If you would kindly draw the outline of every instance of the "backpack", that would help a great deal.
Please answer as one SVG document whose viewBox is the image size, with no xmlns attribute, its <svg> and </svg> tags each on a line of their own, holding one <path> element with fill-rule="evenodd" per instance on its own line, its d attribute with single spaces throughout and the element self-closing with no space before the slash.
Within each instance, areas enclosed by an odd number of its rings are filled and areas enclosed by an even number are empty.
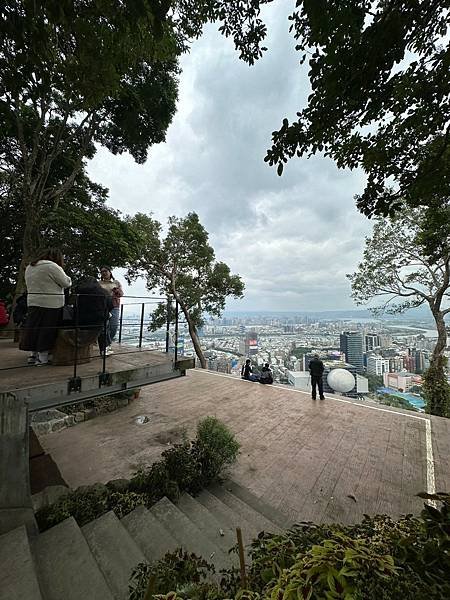
<svg viewBox="0 0 450 600">
<path fill-rule="evenodd" d="M 13 318 L 14 324 L 19 326 L 23 324 L 26 318 L 27 312 L 27 293 L 25 292 L 19 297 L 17 299 L 15 307 L 13 311 Z"/>
<path fill-rule="evenodd" d="M 5 305 L 4 301 L 0 301 L 0 326 L 4 326 L 8 324 L 9 322 L 9 315 L 6 309 L 6 305 Z"/>
</svg>

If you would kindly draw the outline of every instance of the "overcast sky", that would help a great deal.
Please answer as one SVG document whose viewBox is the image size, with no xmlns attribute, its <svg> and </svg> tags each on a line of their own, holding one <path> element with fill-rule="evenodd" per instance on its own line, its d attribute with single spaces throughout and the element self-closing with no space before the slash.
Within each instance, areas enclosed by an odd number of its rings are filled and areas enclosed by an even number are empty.
<svg viewBox="0 0 450 600">
<path fill-rule="evenodd" d="M 282 13 L 279 5 L 266 8 L 265 15 L 269 30 L 266 46 L 270 49 L 253 68 L 239 61 L 231 41 L 223 38 L 214 27 L 208 27 L 203 37 L 194 44 L 190 54 L 183 57 L 178 111 L 168 131 L 166 143 L 152 148 L 146 165 L 137 165 L 129 155 L 114 156 L 101 148 L 88 168 L 93 179 L 109 188 L 111 205 L 125 213 L 150 212 L 163 223 L 171 215 L 183 216 L 192 211 L 196 211 L 208 232 L 217 257 L 241 275 L 246 285 L 245 299 L 228 302 L 227 308 L 234 310 L 331 310 L 354 307 L 345 274 L 352 271 L 362 256 L 364 237 L 371 229 L 371 222 L 357 212 L 353 196 L 363 190 L 364 178 L 360 172 L 338 171 L 333 162 L 324 158 L 294 159 L 287 165 L 281 178 L 263 161 L 273 130 L 278 129 L 284 116 L 293 121 L 296 112 L 304 106 L 309 92 L 306 68 L 298 66 L 300 55 L 294 51 L 295 42 L 288 32 L 287 13 Z M 144 283 L 136 283 L 131 290 L 136 294 L 145 294 Z"/>
</svg>

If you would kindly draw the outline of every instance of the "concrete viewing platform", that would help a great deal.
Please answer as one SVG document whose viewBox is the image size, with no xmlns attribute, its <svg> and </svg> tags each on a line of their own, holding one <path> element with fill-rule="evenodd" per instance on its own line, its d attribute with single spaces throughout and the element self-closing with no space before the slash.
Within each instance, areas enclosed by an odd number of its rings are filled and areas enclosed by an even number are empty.
<svg viewBox="0 0 450 600">
<path fill-rule="evenodd" d="M 424 504 L 417 492 L 450 491 L 450 420 L 332 396 L 313 402 L 308 394 L 282 386 L 259 385 L 229 376 L 196 369 L 187 372 L 187 376 L 177 381 L 163 381 L 141 391 L 141 396 L 130 405 L 116 412 L 40 438 L 43 448 L 52 455 L 68 485 L 72 487 L 128 476 L 140 466 L 153 463 L 169 445 L 181 441 L 183 430 L 192 438 L 198 421 L 208 415 L 216 416 L 230 427 L 241 444 L 241 454 L 230 474 L 235 481 L 294 521 L 339 522 L 358 522 L 364 514 L 386 513 L 395 516 L 407 513 L 418 514 Z M 135 420 L 137 415 L 146 415 L 149 421 L 140 425 Z"/>
<path fill-rule="evenodd" d="M 92 398 L 143 386 L 156 382 L 182 376 L 188 368 L 195 366 L 192 359 L 181 359 L 175 363 L 172 355 L 157 351 L 117 344 L 113 346 L 114 354 L 106 357 L 105 369 L 103 371 L 103 361 L 98 352 L 91 357 L 90 362 L 78 365 L 75 378 L 73 366 L 59 366 L 49 365 L 38 367 L 26 364 L 28 354 L 18 349 L 17 345 L 11 339 L 0 339 L 0 394 L 12 394 L 16 399 L 26 401 L 29 412 L 66 404 L 71 404 Z"/>
</svg>

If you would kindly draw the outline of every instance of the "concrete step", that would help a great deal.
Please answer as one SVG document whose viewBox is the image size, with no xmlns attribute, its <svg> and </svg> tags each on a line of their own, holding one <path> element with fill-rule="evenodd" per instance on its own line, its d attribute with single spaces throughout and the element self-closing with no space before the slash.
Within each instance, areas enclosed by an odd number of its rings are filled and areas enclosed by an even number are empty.
<svg viewBox="0 0 450 600">
<path fill-rule="evenodd" d="M 42 600 L 41 594 L 33 560 L 30 549 L 29 542 L 25 526 L 23 525 L 0 536 L 0 600 Z"/>
<path fill-rule="evenodd" d="M 282 512 L 266 503 L 259 498 L 254 494 L 239 484 L 231 480 L 227 480 L 221 486 L 248 505 L 256 511 L 268 519 L 272 523 L 273 523 L 282 529 L 288 529 L 294 525 L 290 518 Z"/>
<path fill-rule="evenodd" d="M 132 571 L 138 564 L 145 561 L 145 556 L 127 530 L 114 513 L 112 510 L 84 526 L 81 530 L 98 565 L 104 577 L 116 600 L 128 600 L 129 595 L 128 590 L 129 579 Z"/>
<path fill-rule="evenodd" d="M 233 530 L 235 539 L 236 539 L 236 528 L 240 527 L 242 531 L 244 543 L 246 545 L 250 543 L 259 533 L 259 528 L 255 525 L 247 521 L 242 515 L 237 513 L 224 503 L 216 496 L 207 490 L 203 490 L 197 497 L 196 495 L 196 500 L 209 510 L 216 518 L 224 522 L 227 522 L 229 527 Z"/>
<path fill-rule="evenodd" d="M 273 533 L 280 532 L 282 529 L 264 516 L 255 510 L 239 498 L 220 485 L 216 484 L 208 488 L 209 491 L 251 525 L 253 529 L 257 529 L 258 533 L 262 531 Z M 244 543 L 248 543 L 246 539 Z"/>
<path fill-rule="evenodd" d="M 218 518 L 214 515 L 204 506 L 189 494 L 186 493 L 181 496 L 177 506 L 210 540 L 220 548 L 223 552 L 227 553 L 236 543 L 235 531 L 228 523 L 225 519 Z"/>
<path fill-rule="evenodd" d="M 47 600 L 114 600 L 112 593 L 105 580 L 80 529 L 74 519 L 71 517 L 41 534 L 31 543 L 32 553 L 37 569 L 37 573 L 43 597 Z"/>
<path fill-rule="evenodd" d="M 186 550 L 204 558 L 207 562 L 215 564 L 216 570 L 230 567 L 230 559 L 216 544 L 209 540 L 207 536 L 179 509 L 169 500 L 165 497 L 149 509 L 154 515 L 170 532 L 174 538 L 178 540 L 179 544 Z"/>
<path fill-rule="evenodd" d="M 139 547 L 149 562 L 153 562 L 158 560 L 164 556 L 167 552 L 173 552 L 180 544 L 153 514 L 143 506 L 139 506 L 130 513 L 121 519 L 121 522 Z"/>
</svg>

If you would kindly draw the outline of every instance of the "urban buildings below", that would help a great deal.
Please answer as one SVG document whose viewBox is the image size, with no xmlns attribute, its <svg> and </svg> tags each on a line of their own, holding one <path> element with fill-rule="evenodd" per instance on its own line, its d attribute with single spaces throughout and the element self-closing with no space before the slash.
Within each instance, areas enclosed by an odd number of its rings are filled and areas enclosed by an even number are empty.
<svg viewBox="0 0 450 600">
<path fill-rule="evenodd" d="M 362 373 L 364 368 L 363 353 L 363 340 L 362 333 L 357 331 L 344 331 L 340 336 L 340 349 L 345 355 L 346 362 L 354 366 L 358 373 Z"/>
<path fill-rule="evenodd" d="M 373 375 L 380 376 L 389 371 L 389 360 L 382 357 L 381 355 L 374 354 L 367 357 L 367 375 Z"/>
<path fill-rule="evenodd" d="M 384 387 L 393 389 L 402 392 L 406 392 L 410 391 L 413 386 L 419 386 L 422 384 L 422 380 L 421 376 L 406 372 L 399 372 L 397 373 L 385 373 L 383 376 L 383 381 Z"/>
<path fill-rule="evenodd" d="M 258 354 L 258 334 L 254 331 L 250 331 L 244 334 L 243 340 L 240 340 L 239 349 L 240 354 L 246 357 L 250 357 Z"/>
</svg>

